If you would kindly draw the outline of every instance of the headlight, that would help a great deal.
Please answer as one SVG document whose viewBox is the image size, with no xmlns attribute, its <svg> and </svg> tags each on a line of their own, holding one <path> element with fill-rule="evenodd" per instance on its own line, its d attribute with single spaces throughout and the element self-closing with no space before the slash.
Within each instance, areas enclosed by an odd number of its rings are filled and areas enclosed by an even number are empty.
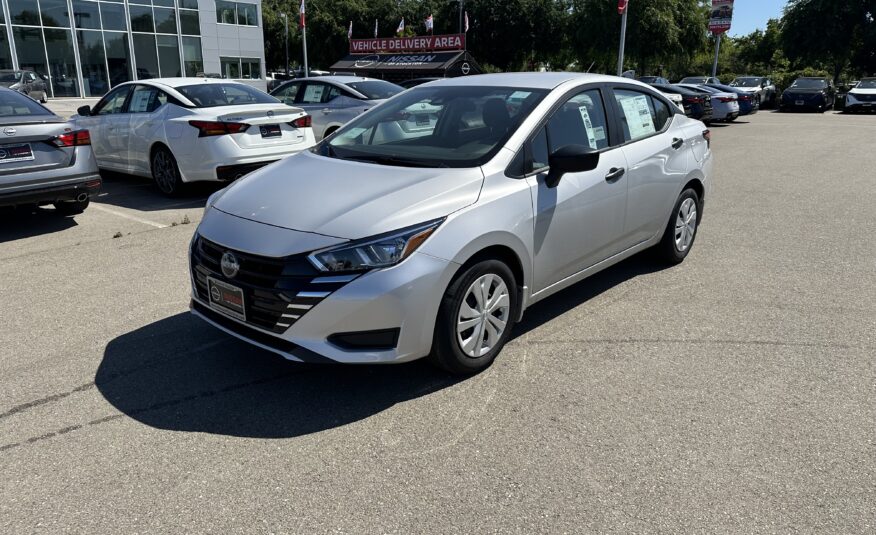
<svg viewBox="0 0 876 535">
<path fill-rule="evenodd" d="M 438 227 L 445 219 L 436 220 L 390 233 L 315 252 L 308 256 L 309 261 L 320 271 L 331 272 L 362 271 L 396 265 L 412 254 Z"/>
<path fill-rule="evenodd" d="M 854 94 L 850 93 L 847 93 L 846 98 L 846 102 L 856 101 Z"/>
</svg>

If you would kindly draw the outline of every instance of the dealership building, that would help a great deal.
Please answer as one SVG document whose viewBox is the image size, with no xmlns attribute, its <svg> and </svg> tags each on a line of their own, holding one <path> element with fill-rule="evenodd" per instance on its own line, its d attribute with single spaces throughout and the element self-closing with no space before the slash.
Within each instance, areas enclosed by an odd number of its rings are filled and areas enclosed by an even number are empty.
<svg viewBox="0 0 876 535">
<path fill-rule="evenodd" d="M 56 98 L 99 97 L 116 85 L 126 81 L 162 77 L 195 76 L 206 73 L 232 79 L 252 80 L 253 85 L 264 88 L 264 45 L 262 27 L 261 0 L 0 0 L 2 7 L 0 14 L 0 69 L 30 69 L 48 80 L 50 96 Z"/>
</svg>

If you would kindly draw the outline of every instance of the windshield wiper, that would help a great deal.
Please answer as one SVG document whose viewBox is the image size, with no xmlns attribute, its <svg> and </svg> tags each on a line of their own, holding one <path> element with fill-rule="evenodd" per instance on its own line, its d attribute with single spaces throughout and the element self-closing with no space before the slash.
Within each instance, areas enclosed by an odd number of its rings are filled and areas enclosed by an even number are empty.
<svg viewBox="0 0 876 535">
<path fill-rule="evenodd" d="M 358 155 L 356 156 L 343 158 L 351 160 L 386 165 L 407 167 L 430 168 L 436 167 L 439 168 L 447 168 L 447 164 L 439 163 L 431 164 L 423 161 L 400 158 L 395 156 L 383 155 Z"/>
</svg>

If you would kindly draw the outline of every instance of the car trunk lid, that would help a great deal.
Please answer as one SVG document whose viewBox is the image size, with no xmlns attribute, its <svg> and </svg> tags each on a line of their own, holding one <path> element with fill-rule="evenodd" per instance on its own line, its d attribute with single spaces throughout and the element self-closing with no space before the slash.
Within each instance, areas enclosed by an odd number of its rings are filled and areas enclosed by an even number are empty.
<svg viewBox="0 0 876 535">
<path fill-rule="evenodd" d="M 53 141 L 59 136 L 72 130 L 62 118 L 58 117 L 54 119 L 29 120 L 13 120 L 0 123 L 0 177 L 4 177 L 3 183 L 25 173 L 47 171 L 71 166 L 74 160 L 75 147 L 59 147 Z"/>
<path fill-rule="evenodd" d="M 282 145 L 293 145 L 306 143 L 309 137 L 305 133 L 305 127 L 299 124 L 293 124 L 296 120 L 301 119 L 307 115 L 303 109 L 277 103 L 223 107 L 216 109 L 216 120 L 220 122 L 247 124 L 247 128 L 239 132 L 231 134 L 231 137 L 238 146 L 244 149 L 254 149 Z"/>
</svg>

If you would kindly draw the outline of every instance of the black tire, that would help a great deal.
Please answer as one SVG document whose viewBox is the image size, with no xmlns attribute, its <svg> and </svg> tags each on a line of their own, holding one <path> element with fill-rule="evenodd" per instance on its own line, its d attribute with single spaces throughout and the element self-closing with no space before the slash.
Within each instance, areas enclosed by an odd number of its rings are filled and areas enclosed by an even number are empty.
<svg viewBox="0 0 876 535">
<path fill-rule="evenodd" d="M 160 192 L 169 197 L 174 197 L 180 194 L 183 185 L 180 175 L 178 166 L 174 156 L 167 147 L 159 146 L 152 152 L 151 163 L 151 173 Z"/>
<path fill-rule="evenodd" d="M 702 218 L 702 202 L 695 190 L 688 188 L 682 192 L 674 206 L 662 238 L 655 248 L 655 252 L 660 260 L 669 264 L 677 264 L 682 263 L 693 247 L 698 232 L 699 224 Z M 683 250 L 678 245 L 676 240 L 677 232 L 677 224 L 682 206 L 687 199 L 692 199 L 696 210 L 696 215 L 692 238 Z"/>
<path fill-rule="evenodd" d="M 339 127 L 333 127 L 329 129 L 324 133 L 323 139 L 326 139 L 339 129 Z"/>
<path fill-rule="evenodd" d="M 80 214 L 90 205 L 90 198 L 83 201 L 73 201 L 57 202 L 53 204 L 56 211 L 59 215 L 68 216 Z"/>
<path fill-rule="evenodd" d="M 42 97 L 41 97 L 39 102 L 43 104 L 46 104 L 47 102 L 47 96 L 45 92 L 43 92 Z"/>
<path fill-rule="evenodd" d="M 444 294 L 437 318 L 429 360 L 436 366 L 453 374 L 470 375 L 478 373 L 489 367 L 510 337 L 518 310 L 519 298 L 517 284 L 511 271 L 505 263 L 497 260 L 487 260 L 476 263 L 455 277 Z M 500 277 L 508 290 L 509 304 L 504 330 L 500 335 L 498 340 L 488 352 L 478 357 L 469 356 L 462 350 L 457 334 L 457 320 L 462 304 L 471 285 L 480 278 L 490 274 Z"/>
</svg>

